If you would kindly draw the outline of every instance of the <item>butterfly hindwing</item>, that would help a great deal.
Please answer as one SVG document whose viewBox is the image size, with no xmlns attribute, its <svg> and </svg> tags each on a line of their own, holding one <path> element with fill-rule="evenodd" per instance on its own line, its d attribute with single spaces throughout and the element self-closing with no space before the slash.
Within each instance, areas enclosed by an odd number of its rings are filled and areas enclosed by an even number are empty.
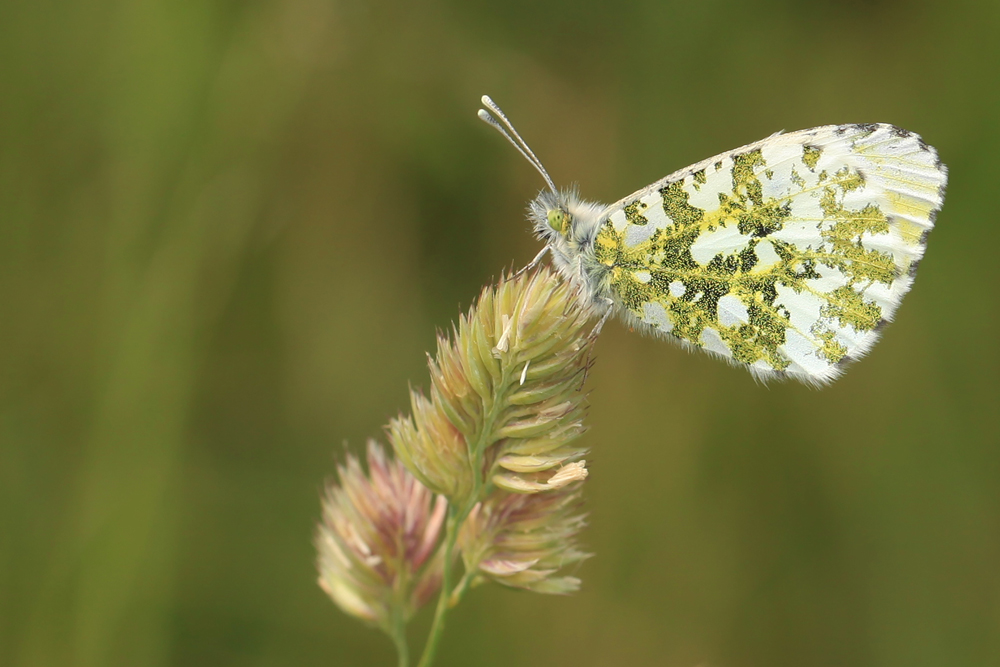
<svg viewBox="0 0 1000 667">
<path fill-rule="evenodd" d="M 594 240 L 595 259 L 606 268 L 604 279 L 617 309 L 629 323 L 725 357 L 765 377 L 785 373 L 816 384 L 834 379 L 847 362 L 864 354 L 877 339 L 881 325 L 892 317 L 903 295 L 908 291 L 935 215 L 942 204 L 946 173 L 935 152 L 916 135 L 888 124 L 824 126 L 776 136 L 706 160 L 669 176 L 606 209 Z"/>
</svg>

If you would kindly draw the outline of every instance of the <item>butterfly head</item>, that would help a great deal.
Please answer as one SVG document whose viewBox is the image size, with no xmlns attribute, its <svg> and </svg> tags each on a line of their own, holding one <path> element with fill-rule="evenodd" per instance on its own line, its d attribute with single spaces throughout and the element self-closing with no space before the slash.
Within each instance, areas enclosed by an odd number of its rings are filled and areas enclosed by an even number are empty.
<svg viewBox="0 0 1000 667">
<path fill-rule="evenodd" d="M 546 190 L 541 192 L 535 200 L 530 203 L 528 213 L 536 234 L 540 238 L 551 244 L 560 238 L 569 238 L 573 225 L 573 216 L 570 209 L 570 205 L 576 198 L 574 193 L 567 192 L 561 193 Z"/>
<path fill-rule="evenodd" d="M 584 201 L 578 195 L 575 188 L 559 192 L 543 191 L 530 203 L 528 215 L 537 237 L 545 242 L 551 251 L 557 265 L 571 264 L 577 256 L 592 244 L 605 207 L 603 205 Z"/>
</svg>

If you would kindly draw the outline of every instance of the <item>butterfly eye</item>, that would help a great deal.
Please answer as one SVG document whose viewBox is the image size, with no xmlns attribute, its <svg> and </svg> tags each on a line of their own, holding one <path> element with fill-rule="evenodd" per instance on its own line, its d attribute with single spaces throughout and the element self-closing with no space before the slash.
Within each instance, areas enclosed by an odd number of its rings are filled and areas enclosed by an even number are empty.
<svg viewBox="0 0 1000 667">
<path fill-rule="evenodd" d="M 560 233 L 565 233 L 568 227 L 569 219 L 568 213 L 559 209 L 553 209 L 548 211 L 547 216 L 547 220 L 550 227 L 554 230 Z"/>
</svg>

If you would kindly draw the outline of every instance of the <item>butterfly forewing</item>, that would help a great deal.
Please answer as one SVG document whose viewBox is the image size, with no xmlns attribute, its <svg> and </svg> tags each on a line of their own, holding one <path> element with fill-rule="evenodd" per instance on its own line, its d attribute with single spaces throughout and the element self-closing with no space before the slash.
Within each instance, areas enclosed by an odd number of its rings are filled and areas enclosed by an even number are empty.
<svg viewBox="0 0 1000 667">
<path fill-rule="evenodd" d="M 609 207 L 594 242 L 595 259 L 605 267 L 606 290 L 629 323 L 671 337 L 745 365 L 761 376 L 788 374 L 808 382 L 822 383 L 835 378 L 845 363 L 864 354 L 876 340 L 881 324 L 890 319 L 910 285 L 935 215 L 942 204 L 946 173 L 935 152 L 915 135 L 887 124 L 824 126 L 781 135 L 725 153 L 678 172 Z"/>
</svg>

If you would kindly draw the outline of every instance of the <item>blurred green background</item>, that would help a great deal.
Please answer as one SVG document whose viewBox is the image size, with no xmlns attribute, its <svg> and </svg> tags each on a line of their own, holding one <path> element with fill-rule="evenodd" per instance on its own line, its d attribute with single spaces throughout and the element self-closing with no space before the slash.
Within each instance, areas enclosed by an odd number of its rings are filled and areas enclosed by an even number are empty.
<svg viewBox="0 0 1000 667">
<path fill-rule="evenodd" d="M 611 202 L 684 165 L 779 131 L 830 123 L 883 121 L 920 132 L 950 167 L 949 193 L 913 291 L 871 355 L 822 392 L 791 384 L 760 386 L 746 373 L 608 325 L 592 375 L 590 523 L 584 542 L 597 556 L 580 569 L 585 588 L 571 600 L 479 588 L 452 614 L 439 665 L 902 666 L 1000 666 L 1000 300 L 997 260 L 1000 133 L 1000 3 L 990 2 L 715 0 L 680 2 L 237 0 L 6 1 L 0 4 L 0 665 L 23 666 L 394 665 L 390 641 L 340 613 L 315 584 L 312 539 L 322 485 L 346 446 L 356 450 L 407 402 L 407 384 L 427 385 L 424 351 L 488 280 L 537 252 L 522 211 L 543 184 L 528 163 L 474 115 L 482 92 L 499 100 L 560 185 L 578 181 L 585 197 Z M 430 622 L 425 611 L 410 630 L 418 646 Z"/>
</svg>

